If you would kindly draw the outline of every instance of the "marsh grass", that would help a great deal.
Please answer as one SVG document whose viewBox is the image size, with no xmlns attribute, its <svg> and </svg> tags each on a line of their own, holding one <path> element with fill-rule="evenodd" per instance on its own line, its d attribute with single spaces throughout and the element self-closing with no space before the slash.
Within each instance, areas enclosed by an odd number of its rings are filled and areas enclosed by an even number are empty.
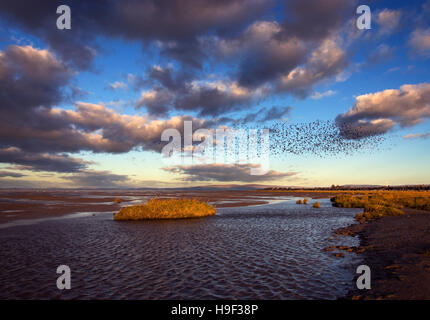
<svg viewBox="0 0 430 320">
<path fill-rule="evenodd" d="M 303 204 L 307 205 L 308 203 L 308 199 L 306 198 L 303 199 Z"/>
<path fill-rule="evenodd" d="M 300 199 L 296 201 L 296 204 L 302 204 L 303 203 L 301 199 Z"/>
<path fill-rule="evenodd" d="M 320 208 L 320 203 L 319 202 L 315 202 L 313 205 L 314 208 Z"/>
<path fill-rule="evenodd" d="M 197 199 L 161 199 L 153 198 L 143 205 L 129 206 L 120 209 L 118 213 L 114 215 L 114 220 L 133 220 L 156 219 L 170 219 L 191 218 L 215 215 L 216 211 L 214 207 L 205 202 L 203 202 Z"/>
<path fill-rule="evenodd" d="M 333 205 L 337 207 L 348 208 L 364 208 L 364 212 L 357 214 L 355 218 L 361 222 L 372 219 L 379 218 L 385 216 L 395 216 L 404 214 L 402 208 L 411 208 L 423 210 L 430 210 L 430 192 L 408 191 L 378 191 L 376 192 L 367 192 L 360 194 L 354 193 L 346 194 L 342 194 L 332 198 Z"/>
</svg>

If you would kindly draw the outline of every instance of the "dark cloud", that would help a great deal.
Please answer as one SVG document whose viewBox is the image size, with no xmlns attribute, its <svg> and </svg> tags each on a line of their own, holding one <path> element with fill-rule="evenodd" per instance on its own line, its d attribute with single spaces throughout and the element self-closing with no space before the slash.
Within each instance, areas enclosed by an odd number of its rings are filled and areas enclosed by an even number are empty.
<svg viewBox="0 0 430 320">
<path fill-rule="evenodd" d="M 256 164 L 202 164 L 200 165 L 195 165 L 187 166 L 181 165 L 173 167 L 167 167 L 163 168 L 164 171 L 182 175 L 182 181 L 207 181 L 230 182 L 234 182 L 238 181 L 243 182 L 258 182 L 280 180 L 289 177 L 295 176 L 297 172 L 288 172 L 284 173 L 273 170 L 268 171 L 265 175 L 250 175 L 250 168 L 259 168 L 260 166 Z"/>
<path fill-rule="evenodd" d="M 430 83 L 423 83 L 415 85 L 402 85 L 399 90 L 393 89 L 389 89 L 382 91 L 358 96 L 354 105 L 349 111 L 337 116 L 336 122 L 341 130 L 342 135 L 348 138 L 357 139 L 364 137 L 386 133 L 397 125 L 404 127 L 409 127 L 417 124 L 430 117 Z"/>
<path fill-rule="evenodd" d="M 188 74 L 181 70 L 176 72 L 170 68 L 165 68 L 156 66 L 149 70 L 146 81 L 153 84 L 152 89 L 143 91 L 139 100 L 136 105 L 137 108 L 145 107 L 150 114 L 160 116 L 166 116 L 172 110 L 178 110 L 196 112 L 201 116 L 213 116 L 231 112 L 248 106 L 256 99 L 265 95 L 264 90 L 250 90 L 237 84 L 237 82 L 217 80 L 197 81 Z"/>
<path fill-rule="evenodd" d="M 77 172 L 86 168 L 88 163 L 80 159 L 71 157 L 65 153 L 76 153 L 82 151 L 121 153 L 140 148 L 147 150 L 160 150 L 162 146 L 160 142 L 161 132 L 167 128 L 176 128 L 181 131 L 185 120 L 190 120 L 197 129 L 210 123 L 188 116 L 174 117 L 167 120 L 151 120 L 145 117 L 122 115 L 104 106 L 77 102 L 75 111 L 52 107 L 64 99 L 62 92 L 70 79 L 71 71 L 48 50 L 39 50 L 29 46 L 8 46 L 5 51 L 0 51 L 0 110 L 2 117 L 2 124 L 0 128 L 0 162 L 19 165 L 25 169 L 37 171 Z"/>
<path fill-rule="evenodd" d="M 175 72 L 172 67 L 163 68 L 159 66 L 154 66 L 148 70 L 147 79 L 147 84 L 160 87 L 165 88 L 171 91 L 179 91 L 187 89 L 189 85 L 188 83 L 194 78 L 191 73 L 182 70 L 179 72 Z"/>
<path fill-rule="evenodd" d="M 279 24 L 275 22 L 261 21 L 257 21 L 247 28 L 241 36 L 237 38 L 229 40 L 220 40 L 219 48 L 224 55 L 228 56 L 235 55 L 239 56 L 240 62 L 239 68 L 236 76 L 241 86 L 256 87 L 262 84 L 273 80 L 285 73 L 290 71 L 304 61 L 308 50 L 307 46 L 301 39 L 297 38 L 277 39 L 276 37 L 282 30 Z"/>
<path fill-rule="evenodd" d="M 63 178 L 72 182 L 76 186 L 83 187 L 112 188 L 121 187 L 125 187 L 129 186 L 130 179 L 127 175 L 114 174 L 108 171 L 85 170 L 67 177 L 63 177 Z"/>
<path fill-rule="evenodd" d="M 85 168 L 90 163 L 70 156 L 66 154 L 56 154 L 34 153 L 26 152 L 14 147 L 4 149 L 0 149 L 0 162 L 20 165 L 18 169 L 22 169 L 36 171 L 72 172 L 76 172 Z"/>
<path fill-rule="evenodd" d="M 275 121 L 285 120 L 288 118 L 293 107 L 289 106 L 285 107 L 275 106 L 269 107 L 271 108 L 265 107 L 261 108 L 255 112 L 251 112 L 242 117 L 238 118 L 226 117 L 222 117 L 217 119 L 217 123 L 230 123 L 234 125 L 245 125 L 249 123 L 263 123 L 268 121 L 277 120 Z"/>
<path fill-rule="evenodd" d="M 186 116 L 176 117 L 163 121 L 152 121 L 144 117 L 121 115 L 104 106 L 84 103 L 76 103 L 76 110 L 66 110 L 52 107 L 64 99 L 64 88 L 70 81 L 71 71 L 48 50 L 39 50 L 29 46 L 8 46 L 5 51 L 0 51 L 0 110 L 2 117 L 2 124 L 0 128 L 0 148 L 17 148 L 23 152 L 34 153 L 58 153 L 87 151 L 121 153 L 140 147 L 147 150 L 157 150 L 161 149 L 160 140 L 161 131 L 167 128 L 180 128 L 185 120 L 191 120 L 197 128 L 205 125 L 205 121 Z M 164 85 L 169 85 L 168 81 L 162 78 L 162 74 L 154 74 L 154 78 L 158 78 Z M 39 156 L 46 160 L 45 156 L 40 154 Z"/>
<path fill-rule="evenodd" d="M 278 121 L 286 118 L 289 116 L 291 111 L 292 111 L 293 107 L 289 106 L 285 107 L 274 106 L 269 109 L 264 109 L 259 110 L 262 111 L 264 115 L 262 119 L 263 123 L 265 121 L 278 120 Z"/>
<path fill-rule="evenodd" d="M 178 110 L 191 111 L 199 110 L 199 116 L 218 115 L 228 113 L 239 109 L 245 107 L 249 106 L 254 98 L 254 93 L 246 89 L 239 86 L 235 83 L 221 84 L 220 85 L 216 84 L 203 85 L 190 88 L 185 94 L 178 97 L 176 99 L 174 107 Z"/>
<path fill-rule="evenodd" d="M 334 39 L 327 39 L 322 42 L 320 46 L 313 51 L 304 65 L 297 67 L 280 78 L 277 83 L 277 92 L 287 92 L 301 98 L 304 98 L 312 92 L 314 85 L 328 78 L 341 75 L 348 64 L 347 58 L 344 51 Z"/>
<path fill-rule="evenodd" d="M 68 83 L 71 76 L 71 71 L 48 50 L 39 50 L 29 46 L 20 46 L 12 45 L 7 47 L 5 51 L 0 51 L 0 110 L 5 111 L 9 114 L 15 113 L 19 113 L 19 117 L 24 116 L 23 112 L 32 108 L 43 107 L 49 107 L 63 100 L 62 88 Z"/>
<path fill-rule="evenodd" d="M 84 69 L 89 67 L 97 49 L 96 38 L 100 35 L 140 41 L 144 43 L 154 40 L 159 40 L 163 42 L 178 41 L 192 43 L 196 40 L 198 36 L 207 32 L 231 32 L 259 16 L 271 5 L 271 1 L 261 0 L 193 0 L 189 1 L 173 0 L 125 0 L 121 1 L 107 0 L 94 1 L 48 0 L 36 3 L 22 0 L 17 0 L 12 2 L 0 1 L 0 17 L 21 28 L 26 32 L 36 35 L 48 43 L 50 47 L 66 61 L 70 62 L 75 68 Z M 69 5 L 72 13 L 72 29 L 67 31 L 59 30 L 54 26 L 57 18 L 56 9 L 58 5 Z M 177 47 L 167 49 L 168 54 L 186 62 L 196 55 L 190 55 L 185 45 L 179 43 Z"/>
<path fill-rule="evenodd" d="M 36 113 L 37 119 L 37 124 L 28 123 L 25 127 L 17 127 L 17 123 L 7 123 L 0 127 L 0 145 L 7 147 L 13 146 L 29 152 L 76 152 L 85 151 L 119 153 L 124 153 L 134 149 L 141 148 L 145 150 L 160 151 L 163 145 L 160 140 L 161 134 L 164 129 L 173 128 L 183 132 L 183 124 L 185 120 L 192 121 L 195 129 L 212 126 L 213 122 L 189 116 L 176 116 L 166 120 L 151 120 L 145 117 L 122 115 L 102 105 L 98 105 L 80 102 L 76 106 L 76 110 L 52 109 L 48 111 L 44 110 Z"/>
<path fill-rule="evenodd" d="M 24 177 L 25 175 L 20 173 L 14 172 L 4 171 L 0 171 L 0 178 L 9 177 L 13 178 L 17 178 Z"/>
<path fill-rule="evenodd" d="M 285 12 L 287 17 L 282 27 L 282 32 L 278 37 L 283 38 L 297 37 L 304 39 L 319 40 L 324 39 L 336 31 L 349 19 L 356 16 L 355 10 L 357 1 L 353 0 L 349 1 L 341 0 L 309 0 L 305 1 L 299 0 L 291 0 L 285 2 Z"/>
<path fill-rule="evenodd" d="M 208 79 L 201 81 L 197 81 L 189 74 L 184 74 L 182 70 L 175 72 L 172 68 L 154 67 L 148 72 L 147 83 L 152 83 L 152 89 L 143 91 L 137 107 L 145 107 L 150 114 L 166 116 L 173 110 L 196 112 L 200 116 L 218 116 L 249 108 L 250 105 L 266 97 L 272 93 L 289 93 L 301 98 L 305 97 L 311 93 L 316 84 L 328 78 L 341 75 L 348 64 L 346 53 L 334 39 L 326 39 L 307 56 L 303 64 L 300 64 L 302 58 L 300 41 L 294 40 L 290 43 L 278 44 L 273 45 L 274 54 L 278 59 L 266 51 L 272 47 L 263 43 L 259 43 L 255 46 L 265 51 L 262 55 L 273 63 L 273 70 L 265 64 L 246 62 L 247 66 L 239 77 L 239 81 L 228 79 Z M 255 38 L 265 38 L 277 24 L 267 23 L 263 23 L 252 27 L 259 30 L 251 32 L 259 34 Z M 226 51 L 236 50 L 236 44 L 219 44 Z M 249 83 L 241 78 L 245 73 L 253 79 Z M 300 61 L 289 58 L 291 54 L 296 55 L 296 48 L 299 52 L 297 56 Z M 284 69 L 279 65 L 279 59 L 285 59 L 293 63 L 282 62 Z M 275 80 L 267 85 L 266 80 Z M 261 68 L 262 73 L 254 68 Z M 239 46 L 241 52 L 243 47 Z M 268 77 L 262 74 L 267 73 Z"/>
<path fill-rule="evenodd" d="M 255 87 L 267 82 L 274 81 L 280 77 L 288 74 L 307 61 L 314 50 L 324 41 L 333 37 L 346 22 L 355 15 L 354 6 L 355 1 L 333 0 L 311 0 L 307 1 L 294 0 L 285 2 L 286 17 L 284 22 L 255 21 L 239 38 L 228 40 L 220 40 L 221 53 L 239 53 L 242 57 L 237 76 L 241 85 Z"/>
</svg>

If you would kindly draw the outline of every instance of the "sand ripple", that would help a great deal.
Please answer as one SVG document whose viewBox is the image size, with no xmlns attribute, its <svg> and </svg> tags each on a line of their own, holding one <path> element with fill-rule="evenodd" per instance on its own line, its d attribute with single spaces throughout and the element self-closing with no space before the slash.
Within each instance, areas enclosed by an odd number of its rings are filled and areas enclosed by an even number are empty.
<svg viewBox="0 0 430 320">
<path fill-rule="evenodd" d="M 359 259 L 352 253 L 342 260 L 322 251 L 324 247 L 335 244 L 328 240 L 333 229 L 351 224 L 355 210 L 332 208 L 328 201 L 321 201 L 322 209 L 314 209 L 309 206 L 297 206 L 293 201 L 263 206 L 221 209 L 216 216 L 207 218 L 167 221 L 113 222 L 111 214 L 52 221 L 26 226 L 13 227 L 1 230 L 0 239 L 0 299 L 45 299 L 259 299 L 334 299 L 345 294 L 353 285 L 353 273 Z M 69 265 L 72 272 L 72 290 L 60 292 L 56 287 L 56 267 L 61 264 Z M 357 245 L 358 239 L 348 238 L 340 240 L 347 245 Z"/>
</svg>

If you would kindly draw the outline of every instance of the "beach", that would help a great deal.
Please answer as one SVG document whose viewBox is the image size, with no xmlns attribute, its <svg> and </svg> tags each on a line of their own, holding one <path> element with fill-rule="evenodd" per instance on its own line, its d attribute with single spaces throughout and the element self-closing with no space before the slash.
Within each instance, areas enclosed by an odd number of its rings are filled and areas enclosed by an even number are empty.
<svg viewBox="0 0 430 320">
<path fill-rule="evenodd" d="M 358 235 L 360 239 L 360 245 L 364 250 L 361 255 L 365 264 L 371 268 L 372 274 L 372 288 L 368 290 L 352 290 L 347 294 L 347 299 L 359 299 L 426 300 L 430 299 L 430 212 L 426 211 L 410 209 L 405 209 L 405 215 L 399 216 L 390 216 L 360 224 L 355 223 L 348 227 L 337 230 L 335 234 L 350 236 Z"/>
</svg>

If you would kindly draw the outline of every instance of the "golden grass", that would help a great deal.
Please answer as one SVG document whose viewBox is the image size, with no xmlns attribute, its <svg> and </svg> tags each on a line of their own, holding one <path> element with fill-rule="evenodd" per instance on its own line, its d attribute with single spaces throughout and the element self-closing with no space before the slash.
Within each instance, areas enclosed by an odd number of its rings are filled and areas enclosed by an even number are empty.
<svg viewBox="0 0 430 320">
<path fill-rule="evenodd" d="M 216 211 L 214 207 L 206 203 L 196 199 L 158 199 L 154 198 L 142 205 L 130 206 L 121 208 L 119 212 L 114 215 L 114 220 L 133 220 L 156 219 L 170 219 L 191 218 L 215 215 Z"/>
<path fill-rule="evenodd" d="M 308 203 L 308 199 L 306 198 L 303 199 L 303 204 L 307 205 Z"/>
<path fill-rule="evenodd" d="M 302 204 L 302 200 L 300 199 L 296 201 L 296 204 Z"/>
<path fill-rule="evenodd" d="M 376 191 L 372 192 L 361 192 L 361 194 L 354 193 L 337 195 L 331 199 L 334 206 L 346 208 L 364 208 L 364 212 L 356 215 L 356 219 L 362 222 L 366 220 L 378 218 L 385 216 L 393 216 L 405 214 L 404 213 L 401 208 L 411 208 L 423 210 L 430 210 L 430 192 L 426 191 Z"/>
<path fill-rule="evenodd" d="M 320 203 L 319 202 L 315 202 L 313 205 L 314 208 L 320 208 Z"/>
</svg>

